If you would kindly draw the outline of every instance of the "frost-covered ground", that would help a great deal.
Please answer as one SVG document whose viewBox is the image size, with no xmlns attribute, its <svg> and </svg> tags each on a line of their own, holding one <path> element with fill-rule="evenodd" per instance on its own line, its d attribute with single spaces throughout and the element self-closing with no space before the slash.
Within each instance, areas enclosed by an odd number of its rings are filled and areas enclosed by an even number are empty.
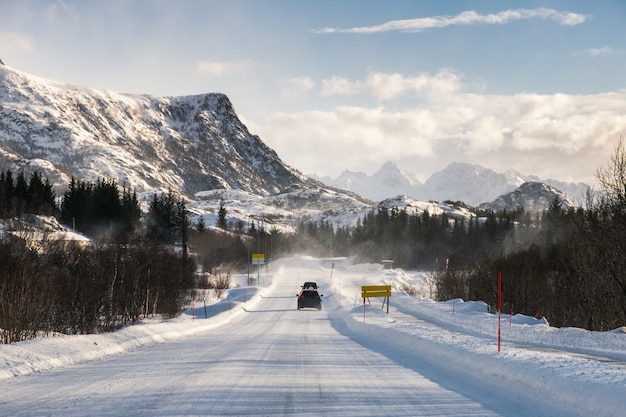
<svg viewBox="0 0 626 417">
<path fill-rule="evenodd" d="M 606 333 L 551 328 L 545 321 L 523 316 L 500 316 L 501 352 L 497 348 L 497 316 L 488 313 L 485 303 L 457 300 L 441 303 L 427 299 L 431 287 L 427 273 L 382 269 L 381 265 L 352 265 L 347 259 L 316 259 L 304 255 L 276 261 L 260 272 L 261 287 L 234 287 L 223 300 L 198 301 L 184 315 L 169 321 L 149 319 L 111 334 L 51 337 L 0 346 L 0 415 L 10 410 L 10 415 L 218 415 L 402 415 L 625 416 L 626 356 L 626 334 L 622 328 Z M 324 295 L 324 311 L 295 311 L 295 292 L 299 282 L 317 280 Z M 380 298 L 364 304 L 360 295 L 360 285 L 392 284 L 389 315 Z M 124 410 L 105 394 L 126 378 L 139 387 L 136 396 L 125 387 Z M 232 358 L 230 351 L 212 351 L 236 336 L 235 345 L 252 352 L 245 360 Z M 306 388 L 313 382 L 300 374 L 314 366 L 317 388 L 310 393 Z M 185 377 L 190 385 L 206 385 L 202 397 L 187 392 Z M 397 289 L 409 286 L 420 290 L 420 296 L 407 296 Z M 173 370 L 154 372 L 155 363 L 165 365 L 175 362 Z M 201 367 L 209 367 L 210 375 L 201 379 L 196 375 Z M 388 400 L 373 400 L 369 385 Z M 316 406 L 310 410 L 298 402 L 298 397 Z M 206 346 L 206 355 L 194 357 L 200 346 Z M 247 283 L 247 275 L 234 277 L 238 284 Z M 274 402 L 260 404 L 270 391 Z M 177 389 L 168 387 L 168 379 L 176 378 Z M 140 362 L 151 357 L 150 371 Z M 174 399 L 181 397 L 190 408 L 184 408 Z M 303 357 L 303 351 L 312 356 L 323 355 L 314 360 Z M 189 367 L 194 377 L 179 374 Z M 353 368 L 352 359 L 367 364 Z M 173 398 L 164 402 L 163 389 Z M 298 345 L 291 357 L 292 342 Z M 154 405 L 146 412 L 146 402 Z"/>
</svg>

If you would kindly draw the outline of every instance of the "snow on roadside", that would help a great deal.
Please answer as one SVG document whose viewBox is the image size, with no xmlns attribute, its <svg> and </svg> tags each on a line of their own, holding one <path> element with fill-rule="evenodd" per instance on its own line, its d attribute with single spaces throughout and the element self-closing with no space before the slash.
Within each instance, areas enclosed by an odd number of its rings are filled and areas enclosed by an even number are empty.
<svg viewBox="0 0 626 417">
<path fill-rule="evenodd" d="M 440 372 L 447 372 L 492 392 L 506 393 L 512 398 L 532 398 L 548 407 L 558 403 L 561 408 L 568 407 L 572 415 L 599 415 L 614 416 L 623 414 L 623 388 L 626 384 L 626 335 L 623 327 L 611 332 L 594 332 L 570 328 L 560 329 L 550 327 L 546 320 L 519 315 L 500 315 L 500 328 L 502 337 L 501 352 L 497 350 L 498 315 L 488 313 L 486 304 L 482 302 L 455 300 L 435 302 L 393 291 L 390 301 L 392 313 L 387 316 L 379 301 L 364 304 L 352 294 L 359 291 L 359 285 L 386 284 L 398 285 L 393 275 L 405 277 L 406 271 L 389 272 L 377 264 L 352 266 L 346 263 L 339 263 L 341 272 L 336 270 L 328 284 L 340 289 L 340 304 L 351 313 L 352 320 L 346 320 L 344 324 L 354 336 L 358 334 L 378 338 L 379 349 L 387 353 L 416 351 L 415 360 L 428 361 Z M 415 273 L 414 282 L 419 281 L 419 273 Z M 393 359 L 403 361 L 400 353 Z"/>
<path fill-rule="evenodd" d="M 497 352 L 497 316 L 487 312 L 487 307 L 483 302 L 456 300 L 437 302 L 401 293 L 397 289 L 407 285 L 425 287 L 430 284 L 424 273 L 399 270 L 385 270 L 378 264 L 354 264 L 346 258 L 320 259 L 304 256 L 295 256 L 273 262 L 269 274 L 286 269 L 297 279 L 318 281 L 325 296 L 325 310 L 336 308 L 339 314 L 328 314 L 334 326 L 400 362 L 410 367 L 414 360 L 431 362 L 433 369 L 475 381 L 484 388 L 500 392 L 508 390 L 512 398 L 519 398 L 519 392 L 534 396 L 548 406 L 553 401 L 569 405 L 573 415 L 617 416 L 623 411 L 623 388 L 626 384 L 626 335 L 623 328 L 610 332 L 594 332 L 571 328 L 559 329 L 550 327 L 545 320 L 524 316 L 501 315 L 502 350 Z M 200 333 L 245 316 L 240 313 L 255 305 L 271 287 L 239 287 L 230 289 L 228 297 L 205 307 L 196 303 L 196 309 L 172 320 L 148 319 L 113 333 L 93 335 L 55 336 L 0 346 L 0 378 L 5 379 L 93 360 Z M 392 284 L 391 311 L 389 315 L 381 308 L 381 299 L 364 306 L 360 294 L 360 285 Z M 237 286 L 247 282 L 247 275 L 235 276 Z"/>
<path fill-rule="evenodd" d="M 103 358 L 108 356 L 121 354 L 148 346 L 203 332 L 224 324 L 239 317 L 244 305 L 250 307 L 257 303 L 260 298 L 258 288 L 235 288 L 223 299 L 214 301 L 207 309 L 206 315 L 203 306 L 199 306 L 174 319 L 166 320 L 158 318 L 148 318 L 111 333 L 80 335 L 63 335 L 39 338 L 6 345 L 0 345 L 0 379 L 4 379 L 49 370 L 56 368 Z"/>
</svg>

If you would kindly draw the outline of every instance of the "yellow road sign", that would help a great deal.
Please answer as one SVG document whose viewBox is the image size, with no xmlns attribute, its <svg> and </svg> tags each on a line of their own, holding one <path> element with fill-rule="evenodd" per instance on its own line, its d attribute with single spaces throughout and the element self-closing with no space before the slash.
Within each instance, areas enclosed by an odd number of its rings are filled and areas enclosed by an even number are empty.
<svg viewBox="0 0 626 417">
<path fill-rule="evenodd" d="M 382 285 L 380 286 L 362 286 L 361 289 L 362 294 L 362 298 L 377 297 L 387 297 L 391 296 L 391 285 Z"/>
</svg>

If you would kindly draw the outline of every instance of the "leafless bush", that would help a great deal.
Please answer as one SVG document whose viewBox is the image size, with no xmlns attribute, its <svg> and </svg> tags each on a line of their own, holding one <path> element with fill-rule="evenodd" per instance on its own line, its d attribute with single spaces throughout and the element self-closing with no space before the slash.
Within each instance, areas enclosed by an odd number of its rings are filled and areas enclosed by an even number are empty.
<svg viewBox="0 0 626 417">
<path fill-rule="evenodd" d="M 230 268 L 224 268 L 218 270 L 214 275 L 212 281 L 212 285 L 211 285 L 215 292 L 215 294 L 218 299 L 222 297 L 223 293 L 231 287 L 232 271 Z"/>
<path fill-rule="evenodd" d="M 404 283 L 400 288 L 400 292 L 401 291 L 408 295 L 412 296 L 416 296 L 418 293 L 419 292 L 417 288 L 408 284 Z"/>
<path fill-rule="evenodd" d="M 69 333 L 92 333 L 113 330 L 150 314 L 160 314 L 167 318 L 178 315 L 194 285 L 193 276 L 196 267 L 192 261 L 163 247 L 146 245 L 139 243 L 131 245 L 110 244 L 97 246 L 32 238 L 26 239 L 27 233 L 21 233 L 19 238 L 12 235 L 0 242 L 0 343 L 11 343 L 54 332 Z"/>
</svg>

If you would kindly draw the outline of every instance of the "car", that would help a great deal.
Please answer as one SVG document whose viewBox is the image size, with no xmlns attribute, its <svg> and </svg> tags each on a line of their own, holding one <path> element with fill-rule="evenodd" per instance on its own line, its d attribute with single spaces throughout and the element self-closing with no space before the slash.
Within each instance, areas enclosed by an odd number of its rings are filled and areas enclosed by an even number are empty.
<svg viewBox="0 0 626 417">
<path fill-rule="evenodd" d="M 304 289 L 296 296 L 298 297 L 297 304 L 297 309 L 300 310 L 303 308 L 315 308 L 318 310 L 322 310 L 322 299 L 323 295 L 319 294 L 316 289 Z"/>
<path fill-rule="evenodd" d="M 319 289 L 319 288 L 316 282 L 306 282 L 300 287 L 303 289 L 310 289 L 308 288 L 317 289 L 315 290 Z"/>
</svg>

